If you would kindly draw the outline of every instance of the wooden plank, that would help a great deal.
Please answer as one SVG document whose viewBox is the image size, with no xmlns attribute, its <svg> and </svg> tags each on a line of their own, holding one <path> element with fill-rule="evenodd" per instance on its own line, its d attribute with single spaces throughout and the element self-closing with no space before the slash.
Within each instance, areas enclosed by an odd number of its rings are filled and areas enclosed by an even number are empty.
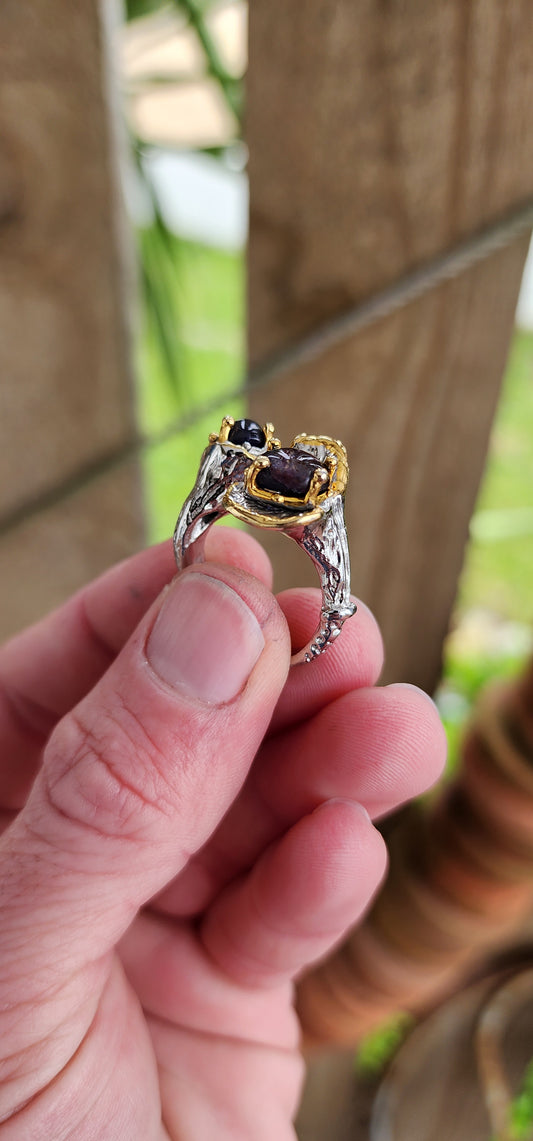
<svg viewBox="0 0 533 1141">
<path fill-rule="evenodd" d="M 247 126 L 250 155 L 249 349 L 252 363 L 287 346 L 318 325 L 371 296 L 512 209 L 533 194 L 533 74 L 528 57 L 533 29 L 533 9 L 527 0 L 440 0 L 337 1 L 255 0 L 250 9 L 250 61 L 247 100 Z M 383 627 L 387 653 L 386 681 L 402 678 L 433 689 L 497 399 L 527 242 L 525 237 L 423 298 L 251 395 L 252 415 L 272 420 L 284 441 L 300 431 L 327 431 L 347 442 L 352 472 L 347 507 L 355 590 L 373 606 Z M 313 1062 L 297 1127 L 302 1141 L 368 1138 L 368 1104 L 355 1083 L 349 1054 Z M 271 544 L 279 587 L 313 580 L 311 569 L 297 550 L 281 539 Z"/>
<path fill-rule="evenodd" d="M 98 0 L 73 5 L 66 0 L 30 0 L 25 4 L 7 0 L 0 7 L 0 373 L 2 377 L 0 417 L 0 521 L 109 453 L 131 436 L 134 424 L 123 249 L 114 166 L 111 117 L 106 96 L 108 78 L 104 35 Z M 85 499 L 85 529 L 92 534 L 93 553 L 75 554 L 79 524 L 67 507 L 62 518 L 60 548 L 72 544 L 69 573 L 46 552 L 47 579 L 39 585 L 40 606 L 45 608 L 99 566 L 114 559 L 116 551 L 133 550 L 142 540 L 138 472 L 130 465 L 128 479 L 120 478 L 128 520 L 118 543 L 113 529 L 106 528 L 107 508 L 94 492 Z M 19 566 L 25 542 L 17 557 L 12 536 L 6 546 Z M 0 583 L 4 598 L 10 580 L 9 568 Z M 19 619 L 24 620 L 24 605 L 16 606 Z M 131 518 L 131 504 L 135 504 L 136 522 Z M 28 600 L 28 614 L 36 609 Z"/>
<path fill-rule="evenodd" d="M 114 471 L 93 481 L 55 506 L 46 509 L 10 530 L 0 541 L 0 582 L 3 595 L 10 602 L 0 610 L 0 642 L 62 602 L 82 585 L 104 571 L 109 565 L 130 555 L 139 545 L 138 471 L 135 463 L 131 461 Z"/>
<path fill-rule="evenodd" d="M 455 595 L 469 523 L 482 470 L 508 344 L 526 243 L 522 239 L 484 264 L 333 351 L 253 395 L 251 407 L 258 420 L 273 419 L 285 440 L 302 431 L 321 431 L 342 438 L 348 447 L 351 471 L 346 510 L 352 556 L 352 587 L 376 612 L 384 634 L 387 660 L 384 681 L 404 679 L 432 690 L 439 674 L 441 649 Z M 267 544 L 275 563 L 278 586 L 315 582 L 313 568 L 297 549 L 275 535 Z M 502 293 L 502 281 L 512 286 Z"/>
<path fill-rule="evenodd" d="M 438 5 L 392 0 L 388 3 L 311 0 L 305 6 L 274 0 L 256 0 L 251 9 L 247 113 L 251 187 L 249 276 L 250 356 L 253 363 L 370 295 L 516 206 L 533 193 L 533 74 L 526 49 L 533 32 L 533 8 L 524 0 L 502 6 L 495 0 L 444 0 Z M 252 414 L 273 421 L 284 440 L 301 431 L 329 432 L 347 442 L 351 467 L 347 514 L 353 562 L 353 588 L 375 609 L 383 629 L 387 653 L 386 681 L 401 678 L 432 689 L 438 676 L 442 641 L 449 619 L 508 347 L 527 240 L 523 238 L 421 299 L 251 395 Z M 278 586 L 315 581 L 298 550 L 273 542 Z"/>
</svg>

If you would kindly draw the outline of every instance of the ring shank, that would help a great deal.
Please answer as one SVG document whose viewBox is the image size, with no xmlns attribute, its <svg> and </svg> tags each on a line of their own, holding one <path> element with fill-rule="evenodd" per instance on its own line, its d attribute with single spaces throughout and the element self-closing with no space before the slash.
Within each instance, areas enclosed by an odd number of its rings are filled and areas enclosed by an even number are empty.
<svg viewBox="0 0 533 1141">
<path fill-rule="evenodd" d="M 291 665 L 313 661 L 340 635 L 343 623 L 355 613 L 356 607 L 350 596 L 350 565 L 342 496 L 338 493 L 328 501 L 320 519 L 303 525 L 287 527 L 283 532 L 305 550 L 317 569 L 322 592 L 322 605 L 319 625 L 310 641 L 291 658 Z M 204 548 L 207 531 L 216 520 L 227 513 L 223 502 L 225 489 L 223 485 L 217 489 L 210 487 L 208 495 L 202 495 L 198 485 L 184 505 L 174 532 L 174 547 L 177 566 L 179 570 L 204 560 Z"/>
<path fill-rule="evenodd" d="M 339 493 L 330 499 L 321 519 L 303 527 L 289 529 L 285 532 L 308 554 L 314 564 L 318 574 L 322 591 L 322 603 L 320 623 L 310 642 L 291 659 L 291 664 L 311 661 L 328 647 L 339 636 L 344 622 L 355 613 L 356 609 L 350 594 L 350 561 L 344 516 L 343 497 Z"/>
</svg>

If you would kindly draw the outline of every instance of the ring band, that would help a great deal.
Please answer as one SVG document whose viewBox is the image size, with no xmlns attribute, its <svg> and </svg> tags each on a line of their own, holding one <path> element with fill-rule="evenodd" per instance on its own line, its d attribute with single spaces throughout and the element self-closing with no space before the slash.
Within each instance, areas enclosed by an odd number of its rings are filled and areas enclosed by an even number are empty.
<svg viewBox="0 0 533 1141">
<path fill-rule="evenodd" d="M 282 448 L 270 422 L 264 426 L 247 419 L 237 421 L 226 415 L 218 433 L 211 433 L 209 443 L 202 456 L 196 482 L 179 515 L 174 534 L 174 550 L 178 569 L 202 561 L 206 532 L 213 523 L 228 513 L 245 522 L 261 528 L 281 530 L 306 551 L 317 569 L 322 589 L 322 603 L 320 624 L 309 644 L 292 657 L 292 664 L 311 661 L 325 650 L 341 632 L 344 621 L 356 612 L 350 594 L 350 562 L 344 514 L 344 495 L 349 473 L 346 451 L 342 443 L 327 436 L 297 435 L 289 448 Z"/>
</svg>

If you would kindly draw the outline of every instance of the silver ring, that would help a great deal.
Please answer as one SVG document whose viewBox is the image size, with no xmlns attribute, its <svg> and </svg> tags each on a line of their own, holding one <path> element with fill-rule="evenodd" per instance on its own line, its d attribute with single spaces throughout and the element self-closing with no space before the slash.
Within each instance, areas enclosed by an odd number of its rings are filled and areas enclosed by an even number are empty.
<svg viewBox="0 0 533 1141">
<path fill-rule="evenodd" d="M 327 436 L 297 435 L 289 448 L 282 448 L 270 422 L 263 427 L 254 421 L 225 416 L 218 433 L 211 433 L 201 460 L 196 482 L 179 515 L 174 534 L 174 549 L 178 570 L 202 560 L 206 532 L 213 523 L 228 513 L 245 522 L 261 528 L 277 528 L 300 545 L 311 558 L 318 572 L 322 590 L 322 603 L 320 624 L 309 644 L 292 657 L 292 664 L 311 661 L 325 650 L 340 633 L 344 622 L 356 612 L 350 596 L 350 562 L 344 514 L 344 495 L 349 473 L 346 451 L 342 443 Z"/>
</svg>

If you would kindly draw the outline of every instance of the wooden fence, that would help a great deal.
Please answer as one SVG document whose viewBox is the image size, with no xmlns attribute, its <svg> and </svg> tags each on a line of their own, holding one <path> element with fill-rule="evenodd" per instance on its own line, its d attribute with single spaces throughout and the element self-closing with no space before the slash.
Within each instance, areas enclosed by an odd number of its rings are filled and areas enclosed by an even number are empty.
<svg viewBox="0 0 533 1141">
<path fill-rule="evenodd" d="M 134 423 L 126 297 L 125 268 L 129 260 L 121 231 L 116 184 L 116 144 L 114 115 L 108 99 L 108 63 L 100 7 L 95 1 L 71 5 L 68 0 L 30 1 L 24 5 L 8 0 L 0 8 L 0 562 L 0 636 L 5 637 L 49 609 L 107 565 L 133 551 L 142 541 L 143 529 L 138 471 L 134 461 L 105 474 L 105 461 L 133 435 Z M 89 478 L 101 468 L 100 478 Z"/>
<path fill-rule="evenodd" d="M 252 0 L 246 130 L 250 155 L 249 345 L 252 371 L 266 382 L 249 387 L 250 409 L 258 419 L 273 420 L 285 438 L 302 431 L 328 432 L 346 441 L 352 462 L 348 514 L 355 589 L 375 609 L 383 628 L 387 653 L 385 680 L 406 679 L 433 690 L 510 339 L 533 202 L 533 6 L 526 0 L 372 0 Z M 0 10 L 0 364 L 3 381 L 0 429 L 0 580 L 3 636 L 40 614 L 101 568 L 140 545 L 143 532 L 131 382 L 123 249 L 115 183 L 115 127 L 108 97 L 108 67 L 100 4 L 5 0 Z M 327 1062 L 313 1078 L 301 1121 L 301 1138 L 341 1138 L 336 1112 L 348 1066 Z M 282 540 L 273 550 L 278 586 L 307 581 L 310 567 Z M 133 457 L 117 466 L 107 461 L 117 455 Z"/>
</svg>

